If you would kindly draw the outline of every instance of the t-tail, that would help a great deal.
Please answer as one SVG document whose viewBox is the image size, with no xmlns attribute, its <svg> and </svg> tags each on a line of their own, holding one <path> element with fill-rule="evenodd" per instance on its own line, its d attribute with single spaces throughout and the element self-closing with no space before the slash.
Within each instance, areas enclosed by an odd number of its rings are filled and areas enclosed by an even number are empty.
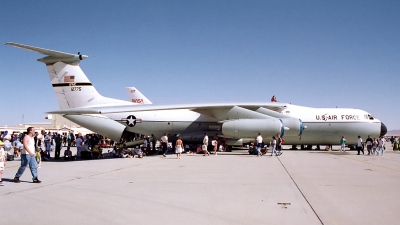
<svg viewBox="0 0 400 225">
<path fill-rule="evenodd" d="M 37 60 L 46 64 L 47 69 L 60 109 L 66 109 L 82 107 L 121 105 L 131 105 L 134 103 L 126 101 L 105 97 L 98 93 L 79 65 L 80 61 L 89 57 L 86 55 L 65 53 L 26 45 L 7 42 L 6 45 L 8 45 L 32 51 L 46 55 L 47 56 Z"/>
<path fill-rule="evenodd" d="M 141 104 L 152 104 L 152 102 L 140 92 L 137 88 L 133 87 L 126 87 L 128 98 L 132 103 Z"/>
</svg>

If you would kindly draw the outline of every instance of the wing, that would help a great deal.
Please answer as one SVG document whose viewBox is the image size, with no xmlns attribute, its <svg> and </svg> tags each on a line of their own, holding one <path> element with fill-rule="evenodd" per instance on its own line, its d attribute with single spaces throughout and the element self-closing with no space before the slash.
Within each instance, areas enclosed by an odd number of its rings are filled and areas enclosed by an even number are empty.
<svg viewBox="0 0 400 225">
<path fill-rule="evenodd" d="M 222 120 L 235 118 L 236 119 L 259 119 L 275 117 L 276 118 L 291 118 L 293 117 L 280 113 L 289 105 L 285 103 L 277 103 L 273 102 L 271 103 L 201 103 L 179 104 L 158 105 L 154 104 L 150 105 L 138 105 L 116 106 L 91 107 L 81 108 L 77 108 L 62 110 L 47 112 L 51 114 L 65 114 L 69 115 L 86 114 L 102 114 L 119 113 L 130 112 L 153 111 L 165 110 L 186 109 L 196 112 Z"/>
</svg>

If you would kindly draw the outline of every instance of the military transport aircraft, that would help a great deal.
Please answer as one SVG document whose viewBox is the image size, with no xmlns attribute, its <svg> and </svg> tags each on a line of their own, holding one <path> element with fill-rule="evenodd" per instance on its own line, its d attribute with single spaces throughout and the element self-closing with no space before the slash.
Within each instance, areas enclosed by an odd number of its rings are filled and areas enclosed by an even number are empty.
<svg viewBox="0 0 400 225">
<path fill-rule="evenodd" d="M 119 142 L 123 132 L 130 132 L 147 135 L 154 134 L 158 137 L 165 133 L 172 134 L 178 134 L 185 142 L 201 142 L 205 131 L 211 136 L 217 135 L 226 138 L 227 145 L 241 145 L 254 140 L 259 132 L 267 142 L 274 135 L 281 134 L 287 145 L 338 145 L 341 136 L 345 136 L 349 145 L 356 145 L 358 134 L 364 138 L 368 135 L 375 137 L 386 134 L 387 128 L 383 123 L 364 110 L 344 108 L 313 108 L 278 102 L 224 103 L 163 104 L 142 104 L 141 98 L 131 101 L 126 101 L 105 97 L 99 94 L 80 67 L 80 61 L 86 59 L 87 55 L 67 53 L 15 43 L 6 43 L 4 44 L 47 55 L 37 61 L 45 63 L 60 109 L 49 113 L 60 114 L 66 118 L 84 127 Z"/>
</svg>

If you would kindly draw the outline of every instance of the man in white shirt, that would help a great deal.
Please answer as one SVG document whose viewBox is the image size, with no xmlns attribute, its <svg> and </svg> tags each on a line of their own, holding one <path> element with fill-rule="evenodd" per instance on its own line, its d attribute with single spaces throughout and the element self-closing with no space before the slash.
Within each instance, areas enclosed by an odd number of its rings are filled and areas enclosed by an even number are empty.
<svg viewBox="0 0 400 225">
<path fill-rule="evenodd" d="M 262 156 L 261 151 L 263 139 L 260 133 L 258 133 L 258 135 L 256 139 L 257 144 L 257 148 L 258 156 Z"/>
<path fill-rule="evenodd" d="M 41 148 L 41 150 L 45 151 L 46 150 L 45 148 L 44 139 L 44 135 L 45 131 L 43 130 L 42 129 L 41 133 L 37 134 L 37 143 L 36 147 Z"/>
<path fill-rule="evenodd" d="M 205 154 L 202 156 L 208 155 L 209 157 L 210 153 L 208 151 L 208 145 L 209 139 L 207 133 L 204 133 L 204 137 L 203 142 L 202 149 L 204 153 Z"/>
<path fill-rule="evenodd" d="M 25 170 L 28 165 L 31 171 L 31 173 L 33 177 L 33 183 L 40 183 L 42 182 L 38 179 L 37 168 L 37 163 L 35 157 L 35 148 L 33 135 L 35 131 L 33 127 L 28 127 L 27 130 L 27 134 L 24 136 L 23 141 L 23 148 L 21 152 L 21 165 L 18 170 L 14 178 L 14 182 L 19 183 L 20 183 L 19 177 L 20 178 L 21 177 Z"/>
<path fill-rule="evenodd" d="M 383 157 L 384 153 L 384 150 L 385 140 L 381 135 L 378 140 L 378 156 L 380 152 Z"/>
<path fill-rule="evenodd" d="M 360 152 L 361 150 L 364 156 L 364 152 L 362 144 L 364 143 L 362 143 L 362 139 L 359 135 L 358 137 L 357 144 L 357 148 L 358 154 L 356 155 L 360 155 Z"/>
<path fill-rule="evenodd" d="M 168 142 L 168 138 L 166 133 L 165 132 L 164 136 L 161 137 L 161 145 L 164 152 L 163 156 L 166 157 L 166 155 L 168 152 L 168 148 L 167 146 Z"/>
</svg>

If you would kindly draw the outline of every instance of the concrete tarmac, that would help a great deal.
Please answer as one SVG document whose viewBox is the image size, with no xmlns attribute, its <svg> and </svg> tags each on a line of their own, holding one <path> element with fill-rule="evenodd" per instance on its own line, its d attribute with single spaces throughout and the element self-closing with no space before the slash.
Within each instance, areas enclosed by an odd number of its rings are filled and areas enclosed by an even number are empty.
<svg viewBox="0 0 400 225">
<path fill-rule="evenodd" d="M 187 224 L 324 224 L 399 224 L 400 216 L 397 212 L 400 208 L 400 153 L 392 151 L 388 144 L 384 156 L 357 155 L 356 151 L 337 152 L 335 146 L 334 151 L 284 150 L 282 155 L 278 157 L 248 155 L 246 150 L 220 153 L 216 156 L 190 155 L 184 154 L 180 160 L 171 154 L 165 158 L 161 156 L 149 156 L 142 159 L 106 159 L 66 162 L 62 160 L 43 162 L 39 172 L 40 184 L 32 183 L 30 172 L 28 168 L 21 178 L 21 183 L 13 183 L 12 180 L 20 164 L 19 160 L 8 162 L 3 175 L 4 186 L 0 188 L 0 218 L 2 224 Z"/>
</svg>

